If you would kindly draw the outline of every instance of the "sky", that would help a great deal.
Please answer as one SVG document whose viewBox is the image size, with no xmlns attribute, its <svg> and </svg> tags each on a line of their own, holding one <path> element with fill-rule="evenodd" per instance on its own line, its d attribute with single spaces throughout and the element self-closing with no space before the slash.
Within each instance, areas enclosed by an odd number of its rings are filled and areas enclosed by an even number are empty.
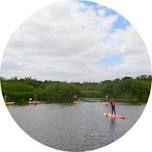
<svg viewBox="0 0 152 152">
<path fill-rule="evenodd" d="M 116 12 L 104 6 L 94 3 L 81 0 L 67 0 L 69 1 L 59 2 L 49 6 L 37 12 L 25 20 L 12 36 L 8 44 L 3 57 L 0 74 L 2 77 L 9 78 L 16 76 L 20 78 L 29 77 L 35 78 L 39 80 L 46 80 L 76 82 L 97 82 L 109 79 L 111 80 L 128 76 L 135 77 L 144 74 L 151 74 L 150 59 L 144 43 L 135 29 L 128 21 Z"/>
</svg>

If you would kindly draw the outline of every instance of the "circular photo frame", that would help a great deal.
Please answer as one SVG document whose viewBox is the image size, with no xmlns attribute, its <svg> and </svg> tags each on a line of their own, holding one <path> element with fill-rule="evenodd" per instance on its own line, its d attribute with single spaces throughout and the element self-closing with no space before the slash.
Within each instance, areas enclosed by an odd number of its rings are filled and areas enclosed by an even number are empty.
<svg viewBox="0 0 152 152">
<path fill-rule="evenodd" d="M 59 150 L 76 152 L 93 150 L 107 145 L 115 141 L 125 134 L 136 122 L 142 113 L 145 107 L 149 97 L 151 86 L 151 70 L 150 59 L 145 44 L 133 26 L 122 16 L 115 11 L 100 4 L 83 0 L 70 0 L 51 5 L 37 12 L 25 20 L 12 36 L 8 44 L 2 60 L 1 71 L 1 86 L 4 99 L 10 113 L 19 126 L 30 136 L 41 143 L 48 146 Z"/>
</svg>

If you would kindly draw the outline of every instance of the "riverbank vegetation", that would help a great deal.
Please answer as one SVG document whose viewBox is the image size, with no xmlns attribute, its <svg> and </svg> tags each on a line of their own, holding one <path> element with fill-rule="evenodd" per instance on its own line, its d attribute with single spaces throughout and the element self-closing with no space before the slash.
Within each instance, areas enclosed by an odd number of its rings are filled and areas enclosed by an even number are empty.
<svg viewBox="0 0 152 152">
<path fill-rule="evenodd" d="M 24 104 L 28 103 L 28 98 L 32 98 L 35 100 L 44 101 L 48 103 L 69 103 L 73 102 L 73 98 L 75 94 L 76 95 L 80 98 L 97 98 L 104 99 L 106 95 L 107 96 L 111 97 L 117 100 L 118 101 L 124 102 L 128 102 L 133 104 L 140 103 L 146 103 L 148 99 L 151 87 L 151 79 L 152 77 L 149 75 L 142 75 L 135 78 L 129 77 L 124 77 L 120 79 L 101 81 L 103 82 L 85 82 L 81 83 L 77 82 L 73 82 L 67 83 L 69 82 L 49 81 L 39 81 L 35 79 L 30 78 L 18 79 L 17 77 L 9 79 L 1 78 L 1 85 L 3 96 L 4 96 L 6 101 L 15 101 L 16 104 Z"/>
</svg>

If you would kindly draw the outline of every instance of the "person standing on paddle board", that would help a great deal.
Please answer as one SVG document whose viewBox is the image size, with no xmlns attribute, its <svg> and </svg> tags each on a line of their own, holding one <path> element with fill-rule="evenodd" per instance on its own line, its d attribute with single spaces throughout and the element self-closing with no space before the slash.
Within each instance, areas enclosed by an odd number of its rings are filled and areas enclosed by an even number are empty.
<svg viewBox="0 0 152 152">
<path fill-rule="evenodd" d="M 110 103 L 111 107 L 111 111 L 112 115 L 116 115 L 116 109 L 115 108 L 116 104 L 114 100 L 109 98 L 107 94 L 106 96 L 106 102 L 109 103 Z"/>
<path fill-rule="evenodd" d="M 112 114 L 116 115 L 115 105 L 116 105 L 115 101 L 112 99 L 111 98 L 108 102 L 111 104 L 111 108 Z"/>
<path fill-rule="evenodd" d="M 106 98 L 106 102 L 109 103 L 110 103 L 111 107 L 111 113 L 112 115 L 116 115 L 116 109 L 115 108 L 116 104 L 114 100 L 112 99 Z"/>
</svg>

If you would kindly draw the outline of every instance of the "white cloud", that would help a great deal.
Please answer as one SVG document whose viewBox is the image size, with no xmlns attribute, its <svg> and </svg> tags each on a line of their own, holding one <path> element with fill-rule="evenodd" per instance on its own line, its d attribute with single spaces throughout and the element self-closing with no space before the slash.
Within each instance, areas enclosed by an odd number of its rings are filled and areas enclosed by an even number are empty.
<svg viewBox="0 0 152 152">
<path fill-rule="evenodd" d="M 99 81 L 107 79 L 112 79 L 128 75 L 130 76 L 134 76 L 142 74 L 150 74 L 150 61 L 144 43 L 133 27 L 129 26 L 125 29 L 118 29 L 113 32 L 109 32 L 113 24 L 118 19 L 118 15 L 105 16 L 105 9 L 101 9 L 98 13 L 92 9 L 86 9 L 86 6 L 75 1 L 65 1 L 67 2 L 58 3 L 48 7 L 40 11 L 29 18 L 28 18 L 14 34 L 11 39 L 8 45 L 3 59 L 1 73 L 2 76 L 7 77 L 17 76 L 19 77 L 32 76 L 38 79 L 44 80 L 47 79 L 51 80 L 76 81 Z M 123 57 L 123 63 L 110 67 L 102 65 L 98 65 L 97 61 L 116 53 L 122 53 Z"/>
</svg>

